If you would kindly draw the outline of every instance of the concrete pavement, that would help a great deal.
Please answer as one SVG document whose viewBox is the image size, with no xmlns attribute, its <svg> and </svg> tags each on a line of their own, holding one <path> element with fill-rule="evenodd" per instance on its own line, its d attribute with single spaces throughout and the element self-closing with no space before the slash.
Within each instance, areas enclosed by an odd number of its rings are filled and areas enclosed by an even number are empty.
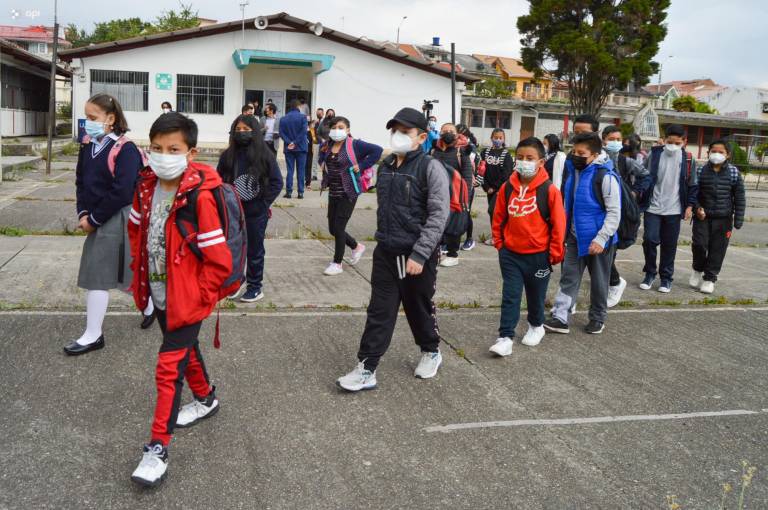
<svg viewBox="0 0 768 510">
<path fill-rule="evenodd" d="M 421 381 L 412 376 L 418 355 L 404 318 L 400 317 L 391 349 L 379 367 L 379 390 L 354 396 L 337 391 L 333 380 L 352 368 L 368 302 L 372 252 L 339 277 L 323 277 L 332 249 L 326 230 L 324 200 L 315 190 L 304 201 L 279 199 L 268 230 L 264 301 L 253 305 L 227 304 L 222 307 L 222 350 L 211 348 L 213 320 L 206 321 L 200 341 L 223 407 L 217 417 L 178 433 L 171 447 L 170 475 L 161 489 L 146 491 L 134 486 L 129 479 L 148 434 L 154 400 L 153 370 L 159 341 L 158 328 L 142 332 L 129 296 L 114 291 L 105 325 L 106 349 L 80 358 L 65 358 L 60 347 L 83 332 L 83 293 L 75 284 L 83 237 L 75 235 L 0 236 L 0 384 L 5 389 L 0 424 L 0 509 L 270 508 L 459 508 L 666 508 L 666 496 L 676 495 L 683 508 L 718 508 L 722 482 L 738 486 L 742 459 L 759 468 L 747 495 L 747 508 L 768 508 L 768 400 L 768 344 L 768 224 L 760 220 L 768 208 L 768 192 L 750 192 L 748 217 L 754 219 L 735 235 L 715 294 L 708 297 L 687 288 L 691 250 L 683 241 L 678 252 L 675 290 L 669 295 L 638 290 L 642 266 L 640 245 L 619 253 L 618 267 L 629 283 L 622 305 L 611 311 L 603 336 L 586 336 L 578 327 L 586 323 L 587 295 L 581 294 L 571 336 L 547 335 L 537 349 L 516 345 L 510 359 L 493 359 L 486 350 L 496 337 L 501 282 L 495 250 L 484 245 L 462 254 L 459 267 L 439 270 L 437 300 L 445 363 L 435 380 Z M 0 227 L 5 232 L 66 232 L 74 214 L 73 172 L 62 163 L 49 179 L 32 170 L 20 181 L 0 184 Z M 372 250 L 376 195 L 362 196 L 349 229 Z M 477 235 L 489 231 L 483 195 L 475 203 Z M 727 508 L 735 508 L 736 498 L 731 492 Z"/>
</svg>

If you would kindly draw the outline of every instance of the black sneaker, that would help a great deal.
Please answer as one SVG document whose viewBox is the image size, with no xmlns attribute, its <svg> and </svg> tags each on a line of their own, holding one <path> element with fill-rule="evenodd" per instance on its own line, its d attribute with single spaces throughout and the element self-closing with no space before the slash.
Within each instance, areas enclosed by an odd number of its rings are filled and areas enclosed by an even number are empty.
<svg viewBox="0 0 768 510">
<path fill-rule="evenodd" d="M 570 331 L 568 324 L 556 318 L 552 317 L 543 324 L 544 328 L 552 332 L 562 334 L 568 334 Z"/>
<path fill-rule="evenodd" d="M 588 324 L 585 326 L 584 331 L 589 334 L 601 334 L 604 329 L 604 323 L 593 320 L 590 320 Z"/>
<path fill-rule="evenodd" d="M 286 192 L 283 197 L 283 198 L 290 199 L 292 198 L 292 193 L 288 192 Z"/>
<path fill-rule="evenodd" d="M 303 199 L 304 197 L 303 193 L 299 193 L 297 197 L 299 199 Z"/>
</svg>

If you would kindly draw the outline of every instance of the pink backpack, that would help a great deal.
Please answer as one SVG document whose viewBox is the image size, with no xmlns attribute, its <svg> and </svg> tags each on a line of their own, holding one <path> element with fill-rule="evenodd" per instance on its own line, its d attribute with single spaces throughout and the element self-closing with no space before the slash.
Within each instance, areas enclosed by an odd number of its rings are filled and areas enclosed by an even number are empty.
<svg viewBox="0 0 768 510">
<path fill-rule="evenodd" d="M 123 146 L 127 143 L 132 141 L 124 134 L 119 136 L 110 149 L 108 156 L 108 168 L 113 177 L 115 173 L 116 159 Z M 136 146 L 141 156 L 143 166 L 147 167 L 148 161 L 147 155 L 144 150 Z M 91 142 L 91 137 L 88 135 L 84 135 L 82 139 L 82 144 L 87 144 Z"/>
<path fill-rule="evenodd" d="M 359 177 L 361 192 L 364 193 L 368 191 L 372 185 L 373 181 L 373 173 L 374 175 L 373 166 L 365 169 L 360 168 Z M 358 162 L 353 147 L 353 137 L 347 137 L 346 142 L 346 148 L 347 156 L 354 166 L 358 166 Z"/>
</svg>

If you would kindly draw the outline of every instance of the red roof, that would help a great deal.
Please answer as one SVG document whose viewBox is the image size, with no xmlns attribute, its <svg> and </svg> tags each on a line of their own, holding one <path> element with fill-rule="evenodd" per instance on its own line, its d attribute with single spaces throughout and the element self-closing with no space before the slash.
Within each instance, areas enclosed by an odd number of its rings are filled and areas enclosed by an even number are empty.
<svg viewBox="0 0 768 510">
<path fill-rule="evenodd" d="M 53 42 L 53 27 L 46 27 L 41 25 L 33 26 L 0 25 L 0 38 L 11 40 L 36 41 L 45 42 Z M 59 44 L 65 46 L 71 46 L 70 42 L 59 36 Z"/>
</svg>

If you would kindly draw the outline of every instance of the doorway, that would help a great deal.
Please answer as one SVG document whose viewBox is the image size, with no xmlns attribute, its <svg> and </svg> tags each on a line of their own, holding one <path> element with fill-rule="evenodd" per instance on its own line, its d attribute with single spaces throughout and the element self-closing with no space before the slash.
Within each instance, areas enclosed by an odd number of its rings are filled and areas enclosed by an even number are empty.
<svg viewBox="0 0 768 510">
<path fill-rule="evenodd" d="M 285 111 L 287 111 L 290 104 L 293 100 L 304 99 L 307 105 L 310 112 L 312 111 L 311 95 L 311 91 L 303 90 L 286 90 L 285 99 Z"/>
<path fill-rule="evenodd" d="M 523 140 L 534 135 L 536 117 L 523 116 L 521 117 L 520 134 L 520 140 Z"/>
<path fill-rule="evenodd" d="M 244 96 L 244 104 L 252 103 L 257 101 L 259 106 L 256 109 L 255 115 L 260 117 L 262 114 L 264 103 L 264 91 L 262 90 L 246 89 Z"/>
</svg>

